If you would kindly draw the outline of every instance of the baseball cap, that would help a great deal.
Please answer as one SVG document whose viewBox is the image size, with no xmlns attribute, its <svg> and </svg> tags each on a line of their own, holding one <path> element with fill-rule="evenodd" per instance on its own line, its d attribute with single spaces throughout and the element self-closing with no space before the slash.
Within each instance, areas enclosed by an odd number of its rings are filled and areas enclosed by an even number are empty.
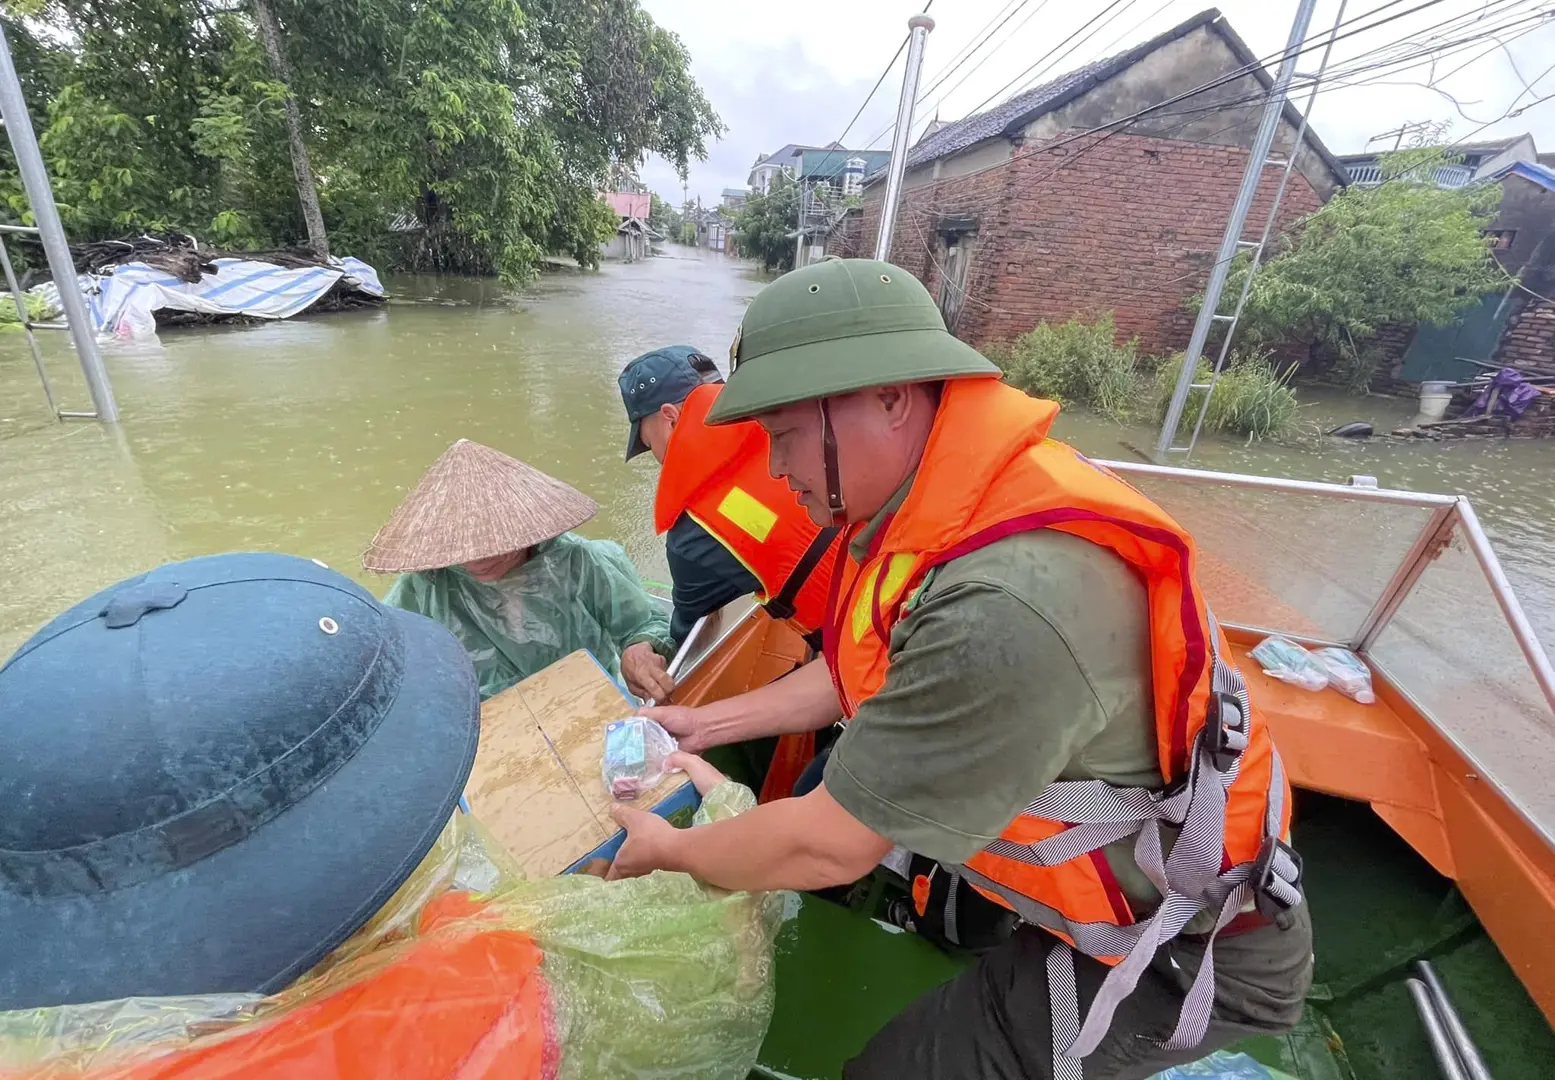
<svg viewBox="0 0 1555 1080">
<path fill-rule="evenodd" d="M 666 404 L 681 404 L 700 384 L 723 381 L 722 376 L 712 359 L 692 346 L 676 345 L 659 348 L 640 356 L 627 365 L 618 380 L 630 427 L 626 456 L 627 461 L 649 449 L 640 437 L 640 422 Z"/>
</svg>

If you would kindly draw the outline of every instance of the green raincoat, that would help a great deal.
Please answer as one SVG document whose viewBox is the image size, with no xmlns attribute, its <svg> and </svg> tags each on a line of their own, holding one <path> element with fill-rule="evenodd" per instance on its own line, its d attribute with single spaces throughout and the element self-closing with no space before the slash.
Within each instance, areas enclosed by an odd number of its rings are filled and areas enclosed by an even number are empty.
<svg viewBox="0 0 1555 1080">
<path fill-rule="evenodd" d="M 621 546 L 611 541 L 590 540 L 568 533 L 536 546 L 529 560 L 495 582 L 481 583 L 460 567 L 400 575 L 383 600 L 386 604 L 431 617 L 455 632 L 473 661 L 483 701 L 578 649 L 586 649 L 619 681 L 621 654 L 628 646 L 646 641 L 667 658 L 673 655 L 668 611 L 651 598 Z"/>
</svg>

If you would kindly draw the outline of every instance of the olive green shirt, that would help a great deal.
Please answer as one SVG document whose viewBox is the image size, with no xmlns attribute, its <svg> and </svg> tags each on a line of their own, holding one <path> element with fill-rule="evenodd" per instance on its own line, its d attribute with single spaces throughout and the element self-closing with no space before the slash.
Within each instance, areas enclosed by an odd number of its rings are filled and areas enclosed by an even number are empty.
<svg viewBox="0 0 1555 1080">
<path fill-rule="evenodd" d="M 825 788 L 849 813 L 896 844 L 944 863 L 963 863 L 994 839 L 1050 781 L 1099 779 L 1118 785 L 1160 787 L 1152 696 L 1146 587 L 1130 566 L 1109 550 L 1072 535 L 1046 529 L 1014 534 L 945 564 L 932 573 L 890 635 L 890 667 L 881 690 L 862 703 L 832 753 L 824 775 Z M 1160 896 L 1132 859 L 1132 838 L 1108 846 L 1107 856 L 1127 896 L 1147 910 Z M 862 555 L 881 519 L 877 517 L 855 541 L 854 556 Z M 904 500 L 910 481 L 881 515 Z"/>
</svg>

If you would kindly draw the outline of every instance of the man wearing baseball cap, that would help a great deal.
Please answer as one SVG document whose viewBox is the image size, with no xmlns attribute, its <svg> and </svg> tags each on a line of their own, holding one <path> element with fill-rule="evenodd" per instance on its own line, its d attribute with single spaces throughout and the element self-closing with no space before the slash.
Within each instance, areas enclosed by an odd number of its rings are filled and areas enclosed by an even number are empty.
<svg viewBox="0 0 1555 1080">
<path fill-rule="evenodd" d="M 726 889 L 822 888 L 853 881 L 905 848 L 915 915 L 965 888 L 1005 908 L 1021 925 L 966 973 L 923 997 L 881 1031 L 845 1070 L 845 1077 L 1145 1077 L 1251 1035 L 1287 1031 L 1300 1016 L 1311 973 L 1311 937 L 1297 857 L 1288 844 L 1290 794 L 1277 753 L 1198 586 L 1194 539 L 1161 508 L 1047 433 L 1059 409 L 1002 383 L 997 367 L 947 333 L 932 297 L 909 273 L 882 261 L 829 259 L 781 277 L 751 303 L 732 351 L 732 375 L 706 419 L 712 425 L 757 419 L 770 437 L 770 469 L 787 480 L 818 525 L 842 526 L 847 547 L 830 593 L 822 659 L 765 688 L 710 706 L 652 711 L 691 751 L 776 732 L 846 723 L 815 790 L 693 835 L 625 807 L 614 812 L 629 833 L 611 873 L 627 877 L 660 868 L 685 871 Z"/>
<path fill-rule="evenodd" d="M 626 458 L 650 452 L 661 467 L 654 504 L 655 531 L 664 536 L 673 590 L 672 638 L 682 642 L 697 620 L 741 596 L 753 593 L 773 618 L 786 621 L 817 642 L 837 554 L 840 527 L 816 525 L 787 485 L 768 472 L 768 440 L 760 425 L 750 422 L 712 427 L 705 420 L 724 385 L 714 361 L 689 345 L 658 348 L 635 359 L 623 370 L 618 383 L 630 426 Z M 789 733 L 777 743 L 761 792 L 763 801 L 787 795 L 815 752 L 813 732 Z"/>
</svg>

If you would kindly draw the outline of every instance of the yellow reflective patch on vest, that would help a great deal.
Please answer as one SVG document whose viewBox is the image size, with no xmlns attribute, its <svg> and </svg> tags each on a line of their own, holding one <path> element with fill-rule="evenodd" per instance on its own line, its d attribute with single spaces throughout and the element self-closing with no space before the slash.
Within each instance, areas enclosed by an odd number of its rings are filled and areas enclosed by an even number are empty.
<svg viewBox="0 0 1555 1080">
<path fill-rule="evenodd" d="M 882 611 L 890 607 L 896 602 L 916 563 L 916 556 L 909 553 L 897 553 L 892 556 L 881 589 L 881 605 Z"/>
<path fill-rule="evenodd" d="M 777 520 L 777 514 L 741 488 L 735 485 L 724 497 L 718 507 L 718 513 L 759 542 L 765 542 Z"/>
<path fill-rule="evenodd" d="M 873 603 L 874 587 L 880 571 L 880 561 L 873 562 L 863 579 L 857 597 L 851 619 L 851 630 L 855 643 L 861 642 L 864 635 L 873 627 Z"/>
</svg>

